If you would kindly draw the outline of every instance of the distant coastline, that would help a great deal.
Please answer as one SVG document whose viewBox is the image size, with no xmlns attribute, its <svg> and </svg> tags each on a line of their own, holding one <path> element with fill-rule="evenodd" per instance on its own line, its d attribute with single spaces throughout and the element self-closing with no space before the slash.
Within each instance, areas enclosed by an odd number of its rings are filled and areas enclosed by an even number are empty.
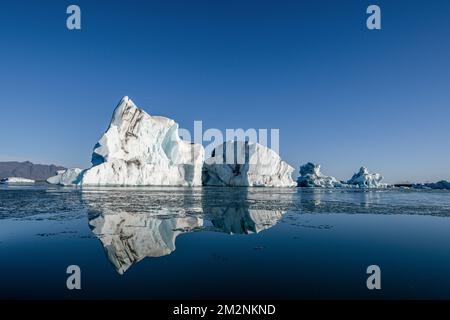
<svg viewBox="0 0 450 320">
<path fill-rule="evenodd" d="M 20 162 L 16 161 L 8 161 L 4 162 L 0 162 L 0 179 L 3 179 L 11 177 L 19 177 L 32 180 L 39 181 L 46 181 L 49 177 L 57 175 L 57 171 L 66 169 L 65 167 L 52 164 L 48 165 L 44 164 L 35 164 L 29 161 Z"/>
</svg>

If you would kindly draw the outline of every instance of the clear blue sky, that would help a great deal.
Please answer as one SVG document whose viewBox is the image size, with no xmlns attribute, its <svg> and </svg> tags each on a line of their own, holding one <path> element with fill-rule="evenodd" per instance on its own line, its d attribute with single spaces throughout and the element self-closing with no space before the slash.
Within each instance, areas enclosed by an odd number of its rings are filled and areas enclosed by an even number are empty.
<svg viewBox="0 0 450 320">
<path fill-rule="evenodd" d="M 0 2 L 0 94 L 0 160 L 12 159 L 88 167 L 93 146 L 107 127 L 114 107 L 122 96 L 127 95 L 151 114 L 168 116 L 178 121 L 182 127 L 191 129 L 194 120 L 203 120 L 204 126 L 218 128 L 280 128 L 281 156 L 298 170 L 299 165 L 308 161 L 321 163 L 325 173 L 345 180 L 362 165 L 383 174 L 387 182 L 450 179 L 450 1 L 242 1 L 29 1 L 17 0 Z M 377 3 L 382 9 L 382 31 L 370 31 L 365 27 L 366 7 Z M 69 31 L 66 27 L 66 7 L 71 4 L 80 5 L 82 12 L 82 31 Z"/>
</svg>

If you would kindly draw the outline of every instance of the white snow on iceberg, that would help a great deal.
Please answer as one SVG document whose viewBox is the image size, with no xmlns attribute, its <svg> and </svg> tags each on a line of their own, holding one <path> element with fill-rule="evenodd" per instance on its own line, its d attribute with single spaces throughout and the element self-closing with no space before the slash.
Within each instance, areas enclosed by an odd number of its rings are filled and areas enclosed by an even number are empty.
<svg viewBox="0 0 450 320">
<path fill-rule="evenodd" d="M 131 186 L 146 185 L 197 186 L 201 185 L 202 166 L 204 159 L 204 151 L 203 146 L 181 140 L 178 134 L 178 124 L 172 119 L 156 116 L 151 116 L 137 107 L 128 97 L 124 97 L 116 108 L 108 129 L 95 146 L 92 158 L 92 167 L 84 172 L 80 185 L 112 185 Z"/>
<path fill-rule="evenodd" d="M 278 154 L 272 150 L 258 143 L 238 141 L 231 141 L 220 145 L 213 150 L 212 157 L 205 161 L 203 175 L 203 184 L 210 186 L 231 186 L 235 187 L 239 186 L 270 187 L 292 187 L 296 185 L 292 178 L 293 167 L 282 161 Z"/>
<path fill-rule="evenodd" d="M 7 184 L 34 184 L 35 182 L 35 180 L 18 177 L 9 177 L 0 180 L 0 183 Z"/>
<path fill-rule="evenodd" d="M 352 186 L 357 186 L 361 188 L 382 188 L 387 187 L 387 184 L 381 183 L 381 180 L 384 178 L 379 174 L 377 173 L 373 174 L 369 172 L 367 168 L 363 167 L 361 167 L 359 171 L 353 175 L 351 179 L 347 181 L 347 185 L 348 184 Z"/>
<path fill-rule="evenodd" d="M 77 185 L 82 177 L 83 170 L 78 168 L 69 168 L 71 169 L 61 170 L 57 171 L 57 175 L 49 178 L 48 177 L 47 182 L 51 184 L 55 184 L 64 186 Z"/>
<path fill-rule="evenodd" d="M 298 187 L 320 187 L 329 188 L 338 187 L 342 186 L 342 183 L 338 181 L 335 177 L 323 175 L 320 170 L 320 165 L 309 162 L 300 167 L 300 175 L 297 180 Z"/>
</svg>

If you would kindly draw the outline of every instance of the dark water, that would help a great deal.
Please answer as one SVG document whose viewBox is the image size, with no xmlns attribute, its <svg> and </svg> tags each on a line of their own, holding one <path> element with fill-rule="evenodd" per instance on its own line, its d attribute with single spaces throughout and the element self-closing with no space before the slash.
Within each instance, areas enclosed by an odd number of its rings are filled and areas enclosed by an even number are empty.
<svg viewBox="0 0 450 320">
<path fill-rule="evenodd" d="M 450 298 L 450 192 L 435 191 L 381 190 L 377 191 L 238 188 L 131 188 L 71 189 L 44 185 L 31 187 L 0 186 L 0 298 L 307 298 Z M 66 286 L 66 267 L 77 264 L 81 269 L 82 290 L 68 290 Z M 366 286 L 366 267 L 374 264 L 381 267 L 381 290 L 368 290 Z"/>
</svg>

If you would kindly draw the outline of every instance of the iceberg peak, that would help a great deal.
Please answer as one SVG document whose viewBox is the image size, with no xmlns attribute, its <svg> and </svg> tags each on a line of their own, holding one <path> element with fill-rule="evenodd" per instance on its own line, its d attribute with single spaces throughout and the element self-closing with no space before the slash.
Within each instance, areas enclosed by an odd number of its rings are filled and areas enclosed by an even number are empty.
<svg viewBox="0 0 450 320">
<path fill-rule="evenodd" d="M 203 146 L 181 140 L 178 133 L 178 125 L 174 120 L 164 117 L 152 116 L 143 110 L 137 107 L 129 97 L 125 95 L 115 109 L 109 126 L 107 130 L 95 145 L 92 156 L 92 167 L 84 172 L 80 185 L 166 185 L 189 186 L 201 185 L 201 176 L 204 153 Z"/>
<path fill-rule="evenodd" d="M 300 167 L 300 176 L 297 181 L 299 187 L 322 187 L 331 188 L 341 186 L 341 184 L 335 177 L 323 175 L 320 170 L 321 166 L 313 163 L 309 162 Z"/>
<path fill-rule="evenodd" d="M 121 103 L 125 103 L 123 102 L 127 103 L 129 101 L 134 104 L 129 97 L 130 96 L 123 96 L 120 102 Z"/>
<path fill-rule="evenodd" d="M 357 186 L 361 188 L 379 188 L 386 187 L 386 184 L 381 183 L 382 178 L 384 177 L 377 173 L 373 174 L 369 172 L 369 171 L 366 167 L 362 166 L 357 173 L 354 174 L 351 179 L 347 181 L 347 184 Z"/>
</svg>

